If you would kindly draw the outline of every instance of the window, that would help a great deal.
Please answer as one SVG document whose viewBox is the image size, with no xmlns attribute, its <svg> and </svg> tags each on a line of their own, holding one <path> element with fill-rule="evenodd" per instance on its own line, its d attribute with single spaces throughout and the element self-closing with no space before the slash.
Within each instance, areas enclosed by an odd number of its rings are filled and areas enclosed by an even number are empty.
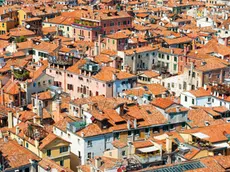
<svg viewBox="0 0 230 172">
<path fill-rule="evenodd" d="M 185 96 L 185 102 L 187 102 L 187 96 Z"/>
<path fill-rule="evenodd" d="M 64 160 L 61 160 L 60 162 L 60 166 L 64 166 Z"/>
<path fill-rule="evenodd" d="M 192 104 L 194 105 L 195 104 L 195 100 L 193 98 L 192 100 Z"/>
<path fill-rule="evenodd" d="M 122 156 L 125 156 L 126 154 L 126 152 L 124 151 L 122 151 Z"/>
<path fill-rule="evenodd" d="M 60 153 L 67 152 L 68 152 L 68 146 L 63 146 L 65 147 L 60 147 Z"/>
<path fill-rule="evenodd" d="M 51 150 L 49 150 L 51 149 L 47 150 L 47 156 L 50 157 L 51 155 Z"/>
<path fill-rule="evenodd" d="M 67 27 L 67 31 L 69 31 L 69 27 Z"/>
<path fill-rule="evenodd" d="M 105 138 L 106 143 L 110 142 L 110 138 L 108 137 Z"/>
<path fill-rule="evenodd" d="M 92 140 L 89 140 L 87 143 L 88 148 L 89 147 L 92 147 Z"/>
<path fill-rule="evenodd" d="M 149 134 L 150 131 L 149 128 L 146 128 L 145 131 L 146 134 Z"/>
<path fill-rule="evenodd" d="M 120 26 L 120 24 L 122 23 L 118 22 L 118 26 Z"/>
<path fill-rule="evenodd" d="M 112 22 L 111 21 L 110 26 L 114 26 L 114 23 Z"/>
<path fill-rule="evenodd" d="M 169 55 L 167 55 L 167 60 L 169 60 Z"/>
<path fill-rule="evenodd" d="M 193 78 L 195 78 L 195 72 L 193 72 L 192 75 Z"/>
<path fill-rule="evenodd" d="M 174 61 L 177 62 L 177 57 L 174 57 Z"/>
<path fill-rule="evenodd" d="M 138 135 L 139 137 L 140 133 L 140 130 L 135 130 L 134 133 L 134 135 Z"/>
<path fill-rule="evenodd" d="M 87 155 L 87 158 L 90 159 L 92 158 L 92 153 L 90 151 Z"/>
<path fill-rule="evenodd" d="M 26 148 L 30 147 L 29 146 L 27 142 L 26 144 Z"/>
<path fill-rule="evenodd" d="M 69 90 L 73 90 L 73 85 L 71 84 L 67 84 L 67 89 Z"/>
<path fill-rule="evenodd" d="M 132 131 L 128 131 L 128 136 L 131 136 L 132 135 Z"/>
<path fill-rule="evenodd" d="M 153 128 L 153 133 L 159 133 L 159 129 L 160 128 L 157 127 Z"/>
<path fill-rule="evenodd" d="M 123 25 L 126 25 L 126 21 L 123 21 Z"/>
<path fill-rule="evenodd" d="M 34 81 L 33 86 L 34 87 L 36 87 L 36 83 Z"/>
<path fill-rule="evenodd" d="M 173 67 L 175 72 L 177 69 L 177 64 L 173 64 L 175 65 Z"/>
<path fill-rule="evenodd" d="M 114 133 L 114 139 L 117 139 L 117 141 L 120 137 L 120 133 Z"/>
</svg>

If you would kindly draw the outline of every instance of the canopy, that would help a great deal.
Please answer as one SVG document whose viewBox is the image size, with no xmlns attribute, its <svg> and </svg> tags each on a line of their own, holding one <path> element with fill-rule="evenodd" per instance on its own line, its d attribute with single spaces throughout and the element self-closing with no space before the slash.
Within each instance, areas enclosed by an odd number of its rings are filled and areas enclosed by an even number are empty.
<svg viewBox="0 0 230 172">
<path fill-rule="evenodd" d="M 224 148 L 227 147 L 225 148 L 230 148 L 230 147 L 228 143 L 224 142 L 225 143 L 217 143 L 212 145 L 219 148 Z"/>
<path fill-rule="evenodd" d="M 139 148 L 138 150 L 144 153 L 146 153 L 156 151 L 160 149 L 155 146 L 150 146 L 152 147 Z"/>
<path fill-rule="evenodd" d="M 209 138 L 209 136 L 200 132 L 196 132 L 198 133 L 193 133 L 192 135 L 198 138 L 203 139 Z"/>
</svg>

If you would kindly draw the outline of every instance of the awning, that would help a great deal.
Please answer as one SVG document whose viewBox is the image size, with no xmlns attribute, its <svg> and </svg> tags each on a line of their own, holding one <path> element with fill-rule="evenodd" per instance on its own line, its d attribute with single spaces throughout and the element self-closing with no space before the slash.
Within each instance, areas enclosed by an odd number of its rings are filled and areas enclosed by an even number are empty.
<svg viewBox="0 0 230 172">
<path fill-rule="evenodd" d="M 196 132 L 198 133 L 193 133 L 192 135 L 198 138 L 203 139 L 209 138 L 209 136 L 200 132 Z"/>
<path fill-rule="evenodd" d="M 213 144 L 214 147 L 223 148 L 230 148 L 229 144 L 225 142 L 223 143 L 219 143 Z"/>
<path fill-rule="evenodd" d="M 164 134 L 157 136 L 154 137 L 154 139 L 161 140 L 165 140 L 168 136 L 168 135 L 164 133 Z"/>
<path fill-rule="evenodd" d="M 146 153 L 156 151 L 160 149 L 155 146 L 150 146 L 152 147 L 139 148 L 138 150 L 144 153 Z"/>
</svg>

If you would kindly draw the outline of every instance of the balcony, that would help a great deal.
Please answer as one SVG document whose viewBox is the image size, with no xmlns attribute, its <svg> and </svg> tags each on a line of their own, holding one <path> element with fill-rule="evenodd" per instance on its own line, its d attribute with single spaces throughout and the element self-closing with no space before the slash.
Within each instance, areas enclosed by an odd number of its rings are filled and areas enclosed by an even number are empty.
<svg viewBox="0 0 230 172">
<path fill-rule="evenodd" d="M 53 160 L 56 159 L 68 156 L 70 156 L 70 151 L 66 151 L 68 152 L 63 152 L 58 155 L 54 156 L 50 155 L 52 156 L 48 156 L 48 158 Z"/>
<path fill-rule="evenodd" d="M 23 81 L 29 78 L 29 71 L 28 71 L 24 69 L 14 69 L 13 72 L 14 78 L 19 80 Z"/>
<path fill-rule="evenodd" d="M 73 63 L 73 57 L 65 56 L 59 55 L 61 56 L 55 57 L 57 56 L 51 56 L 48 58 L 48 62 L 52 64 L 63 66 L 71 66 Z"/>
<path fill-rule="evenodd" d="M 83 35 L 78 34 L 79 39 L 84 39 L 86 37 Z"/>
<path fill-rule="evenodd" d="M 155 162 L 160 161 L 162 161 L 162 155 L 161 157 L 160 153 L 156 154 L 145 154 L 147 155 L 143 154 L 135 154 L 134 157 L 142 164 L 146 164 Z"/>
<path fill-rule="evenodd" d="M 99 22 L 94 21 L 90 21 L 86 20 L 88 21 L 84 20 L 75 20 L 73 24 L 73 26 L 81 28 L 85 28 L 93 30 L 97 29 L 95 30 L 97 30 L 101 28 L 99 25 Z"/>
</svg>

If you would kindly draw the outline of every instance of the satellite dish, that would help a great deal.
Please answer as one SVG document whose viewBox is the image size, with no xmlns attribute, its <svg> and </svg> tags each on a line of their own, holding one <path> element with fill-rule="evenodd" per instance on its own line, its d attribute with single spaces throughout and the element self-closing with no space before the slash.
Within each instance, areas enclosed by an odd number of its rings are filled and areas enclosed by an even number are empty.
<svg viewBox="0 0 230 172">
<path fill-rule="evenodd" d="M 30 27 L 29 23 L 28 25 L 27 23 L 26 28 L 29 29 Z"/>
</svg>

